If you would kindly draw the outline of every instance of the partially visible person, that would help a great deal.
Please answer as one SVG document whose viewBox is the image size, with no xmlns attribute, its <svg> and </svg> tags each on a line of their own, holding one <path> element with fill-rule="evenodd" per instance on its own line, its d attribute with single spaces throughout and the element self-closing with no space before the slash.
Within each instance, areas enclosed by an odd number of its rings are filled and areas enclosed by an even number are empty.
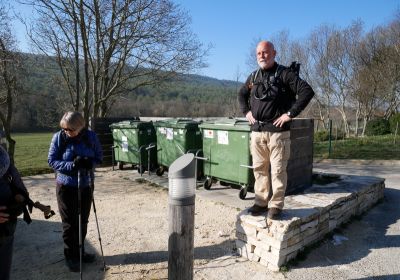
<svg viewBox="0 0 400 280">
<path fill-rule="evenodd" d="M 60 122 L 61 130 L 53 135 L 48 156 L 48 164 L 53 168 L 56 173 L 56 188 L 57 200 L 63 228 L 64 252 L 66 263 L 70 271 L 79 272 L 79 233 L 78 210 L 78 170 L 82 170 L 81 183 L 81 221 L 83 253 L 83 263 L 92 263 L 95 259 L 95 255 L 85 252 L 84 247 L 84 242 L 87 231 L 87 226 L 90 213 L 92 198 L 92 191 L 90 187 L 90 178 L 88 170 L 91 170 L 97 164 L 102 163 L 102 152 L 99 140 L 96 133 L 85 128 L 85 122 L 83 116 L 78 112 L 66 112 Z"/>
<path fill-rule="evenodd" d="M 300 114 L 310 101 L 314 95 L 312 88 L 293 71 L 289 68 L 280 65 L 275 61 L 276 51 L 273 44 L 268 41 L 260 41 L 256 48 L 256 53 L 259 69 L 252 73 L 238 92 L 238 99 L 241 110 L 251 125 L 251 149 L 255 180 L 255 204 L 247 210 L 252 214 L 256 215 L 268 211 L 267 216 L 272 219 L 278 218 L 284 206 L 284 198 L 287 185 L 287 166 L 290 155 L 290 123 L 292 119 Z"/>
<path fill-rule="evenodd" d="M 10 272 L 11 268 L 14 234 L 17 223 L 17 216 L 23 213 L 24 204 L 16 200 L 15 188 L 20 193 L 24 193 L 28 198 L 28 193 L 19 173 L 15 166 L 10 161 L 9 155 L 2 145 L 0 145 L 0 280 L 6 280 L 10 279 Z"/>
</svg>

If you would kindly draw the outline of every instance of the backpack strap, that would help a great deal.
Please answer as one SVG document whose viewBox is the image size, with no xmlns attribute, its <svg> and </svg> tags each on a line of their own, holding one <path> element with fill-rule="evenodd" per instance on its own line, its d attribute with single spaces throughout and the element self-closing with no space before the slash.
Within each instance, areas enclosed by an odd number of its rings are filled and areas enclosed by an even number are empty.
<svg viewBox="0 0 400 280">
<path fill-rule="evenodd" d="M 256 71 L 252 72 L 250 80 L 250 83 L 248 87 L 250 91 L 251 89 L 254 85 L 256 79 L 257 79 L 260 69 L 259 67 Z"/>
</svg>

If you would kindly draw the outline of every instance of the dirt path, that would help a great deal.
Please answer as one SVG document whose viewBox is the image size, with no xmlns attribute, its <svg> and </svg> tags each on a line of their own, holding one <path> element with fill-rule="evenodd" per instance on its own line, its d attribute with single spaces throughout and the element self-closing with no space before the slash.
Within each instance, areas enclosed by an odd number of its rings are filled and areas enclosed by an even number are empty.
<svg viewBox="0 0 400 280">
<path fill-rule="evenodd" d="M 168 245 L 168 193 L 166 189 L 135 181 L 129 178 L 132 171 L 116 171 L 112 172 L 108 169 L 100 169 L 96 174 L 96 180 L 95 199 L 106 263 L 109 268 L 105 273 L 101 270 L 102 264 L 95 218 L 92 210 L 88 230 L 86 247 L 89 252 L 95 252 L 98 256 L 96 263 L 84 266 L 84 279 L 167 279 Z M 79 278 L 79 274 L 70 273 L 64 264 L 62 238 L 62 230 L 55 197 L 54 175 L 50 174 L 24 178 L 32 199 L 50 205 L 58 215 L 46 221 L 38 210 L 32 214 L 33 223 L 27 226 L 23 221 L 19 221 L 16 234 L 12 275 L 12 279 L 36 279 L 40 280 L 69 279 Z M 196 198 L 195 223 L 195 267 L 200 267 L 206 264 L 211 260 L 234 253 L 234 232 L 236 216 L 238 212 L 237 208 L 227 206 L 222 204 Z M 195 278 L 202 279 L 201 275 Z"/>
</svg>

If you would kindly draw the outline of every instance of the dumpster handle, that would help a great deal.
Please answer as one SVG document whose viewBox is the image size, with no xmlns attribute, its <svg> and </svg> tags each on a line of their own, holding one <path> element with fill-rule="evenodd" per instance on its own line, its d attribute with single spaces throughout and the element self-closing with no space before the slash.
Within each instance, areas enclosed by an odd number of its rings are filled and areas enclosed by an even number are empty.
<svg viewBox="0 0 400 280">
<path fill-rule="evenodd" d="M 146 150 L 148 150 L 152 149 L 156 147 L 156 144 L 155 143 L 151 143 L 147 146 Z"/>
<path fill-rule="evenodd" d="M 203 161 L 208 161 L 208 158 L 195 156 L 196 159 L 205 160 Z"/>
<path fill-rule="evenodd" d="M 199 149 L 194 153 L 195 157 L 194 156 L 195 160 L 195 173 L 196 171 L 195 179 L 195 184 L 197 188 L 197 162 L 200 158 L 200 160 L 205 160 L 205 161 L 209 159 L 203 157 L 199 157 L 198 155 L 202 150 L 203 149 Z M 190 152 L 195 150 L 188 150 L 187 153 L 192 153 Z"/>
<path fill-rule="evenodd" d="M 151 150 L 156 147 L 156 144 L 154 143 L 150 143 L 146 148 L 146 149 L 148 152 L 148 176 L 152 175 L 149 173 L 151 172 L 150 169 L 150 162 L 151 154 Z"/>
<path fill-rule="evenodd" d="M 142 147 L 141 145 L 137 151 L 139 152 L 139 171 L 141 177 L 143 173 L 142 174 L 143 168 L 142 163 L 141 150 L 146 147 L 146 145 L 142 145 Z"/>
<path fill-rule="evenodd" d="M 115 162 L 114 157 L 114 149 L 118 147 L 118 145 L 113 145 L 112 147 L 111 145 L 112 159 L 112 170 L 114 171 L 115 170 L 114 167 Z"/>
</svg>

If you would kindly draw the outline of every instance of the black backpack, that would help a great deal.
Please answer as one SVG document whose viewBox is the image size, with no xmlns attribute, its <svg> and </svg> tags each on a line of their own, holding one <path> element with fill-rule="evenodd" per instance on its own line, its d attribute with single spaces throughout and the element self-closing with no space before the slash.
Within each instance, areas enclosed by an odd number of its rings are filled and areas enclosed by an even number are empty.
<svg viewBox="0 0 400 280">
<path fill-rule="evenodd" d="M 260 85 L 264 86 L 265 90 L 264 90 L 262 95 L 260 96 L 257 95 L 257 89 L 256 91 L 255 98 L 261 100 L 271 100 L 275 98 L 278 94 L 282 93 L 286 93 L 287 88 L 283 85 L 281 77 L 283 70 L 287 69 L 295 73 L 297 77 L 299 77 L 300 67 L 300 63 L 293 61 L 289 67 L 287 67 L 278 64 L 277 68 L 274 75 L 271 75 L 262 81 L 256 82 L 260 71 L 260 68 L 252 73 L 250 85 L 249 87 L 250 89 L 255 86 L 260 86 Z"/>
</svg>

